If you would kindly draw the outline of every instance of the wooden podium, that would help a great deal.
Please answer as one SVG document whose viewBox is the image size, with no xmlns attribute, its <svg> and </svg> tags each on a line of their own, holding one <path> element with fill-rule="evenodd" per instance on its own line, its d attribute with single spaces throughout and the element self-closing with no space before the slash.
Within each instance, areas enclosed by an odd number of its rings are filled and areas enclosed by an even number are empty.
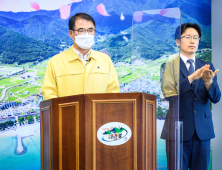
<svg viewBox="0 0 222 170">
<path fill-rule="evenodd" d="M 116 170 L 156 170 L 156 96 L 143 93 L 108 93 L 104 94 L 87 94 L 56 98 L 40 102 L 41 118 L 41 164 L 42 170 Z M 125 138 L 125 140 L 129 140 L 123 144 L 110 146 L 102 143 L 97 136 L 97 133 L 100 127 L 111 122 L 119 122 L 128 126 L 132 132 L 130 138 Z M 113 141 L 117 139 L 117 135 L 115 139 L 110 135 L 108 139 Z M 123 140 L 119 134 L 119 141 Z"/>
</svg>

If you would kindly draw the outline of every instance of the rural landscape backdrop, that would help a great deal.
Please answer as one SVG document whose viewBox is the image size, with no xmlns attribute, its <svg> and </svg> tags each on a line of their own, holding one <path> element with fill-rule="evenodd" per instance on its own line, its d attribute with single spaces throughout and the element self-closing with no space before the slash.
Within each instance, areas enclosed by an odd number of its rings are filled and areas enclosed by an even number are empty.
<svg viewBox="0 0 222 170">
<path fill-rule="evenodd" d="M 11 4 L 4 0 L 0 1 L 0 64 L 0 164 L 0 169 L 41 169 L 40 160 L 40 128 L 39 105 L 42 100 L 41 87 L 48 61 L 52 56 L 70 48 L 72 41 L 68 35 L 68 18 L 78 12 L 85 12 L 91 15 L 96 21 L 96 32 L 95 43 L 92 48 L 107 54 L 111 57 L 117 72 L 120 84 L 121 92 L 143 92 L 157 95 L 157 165 L 158 169 L 166 169 L 166 165 L 165 142 L 159 138 L 168 108 L 168 102 L 164 100 L 161 90 L 160 78 L 161 80 L 160 66 L 171 58 L 175 58 L 180 50 L 176 47 L 174 37 L 175 29 L 182 23 L 188 22 L 197 23 L 201 26 L 202 31 L 202 35 L 198 51 L 196 56 L 207 61 L 211 61 L 211 0 L 202 1 L 194 0 L 190 1 L 184 0 L 157 0 L 153 1 L 147 0 L 73 0 L 59 1 L 54 1 L 50 0 L 48 4 L 42 2 L 44 0 L 37 0 L 33 2 L 26 0 L 28 4 L 24 5 L 21 0 L 10 0 Z M 58 3 L 59 7 L 53 7 Z"/>
</svg>

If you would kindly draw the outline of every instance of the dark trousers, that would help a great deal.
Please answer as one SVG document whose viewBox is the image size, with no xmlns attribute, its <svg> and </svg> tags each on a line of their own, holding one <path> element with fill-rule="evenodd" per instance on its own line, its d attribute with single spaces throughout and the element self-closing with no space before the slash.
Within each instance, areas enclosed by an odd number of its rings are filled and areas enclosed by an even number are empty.
<svg viewBox="0 0 222 170">
<path fill-rule="evenodd" d="M 183 148 L 180 148 L 182 152 L 181 157 L 182 157 L 180 169 L 183 170 L 193 170 L 208 170 L 209 163 L 210 159 L 210 140 L 206 140 L 202 141 L 200 140 L 195 132 L 192 138 L 188 141 L 184 141 L 179 145 Z M 170 170 L 178 170 L 176 166 L 176 158 L 177 160 L 176 151 L 176 142 L 172 140 L 166 140 L 166 144 L 167 162 L 167 169 Z"/>
</svg>

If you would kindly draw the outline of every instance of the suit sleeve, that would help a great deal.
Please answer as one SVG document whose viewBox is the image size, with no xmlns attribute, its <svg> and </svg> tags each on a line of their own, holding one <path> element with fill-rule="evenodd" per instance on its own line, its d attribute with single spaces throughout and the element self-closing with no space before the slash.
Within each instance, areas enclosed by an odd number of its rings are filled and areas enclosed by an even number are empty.
<svg viewBox="0 0 222 170">
<path fill-rule="evenodd" d="M 212 83 L 210 88 L 208 92 L 208 96 L 211 101 L 211 102 L 215 103 L 219 102 L 219 101 L 221 97 L 221 92 L 219 88 L 219 86 L 217 82 L 217 74 L 213 79 L 213 83 Z M 214 73 L 215 69 L 213 65 L 212 63 L 210 66 L 210 68 Z"/>
<path fill-rule="evenodd" d="M 175 74 L 173 70 L 174 69 L 173 66 L 172 62 L 167 62 L 165 65 L 164 73 L 162 81 L 161 89 L 164 97 L 165 98 L 168 100 L 170 100 L 170 97 L 175 96 L 179 95 L 178 94 L 178 92 L 176 86 L 178 85 L 178 81 L 177 83 L 175 79 Z"/>
<path fill-rule="evenodd" d="M 111 60 L 110 59 L 110 63 L 109 66 L 110 64 L 110 69 L 109 71 L 110 73 L 108 85 L 106 92 L 109 93 L 119 93 L 120 90 L 118 78 L 115 68 Z"/>
<path fill-rule="evenodd" d="M 43 99 L 43 100 L 47 100 L 53 98 L 57 98 L 58 96 L 58 92 L 57 88 L 56 77 L 53 65 L 51 61 L 52 60 L 50 60 L 47 66 L 47 69 L 46 70 L 44 79 L 41 90 L 42 91 Z"/>
<path fill-rule="evenodd" d="M 180 95 L 182 95 L 187 92 L 191 90 L 193 90 L 191 85 L 188 79 L 188 77 L 186 77 L 180 80 Z"/>
</svg>

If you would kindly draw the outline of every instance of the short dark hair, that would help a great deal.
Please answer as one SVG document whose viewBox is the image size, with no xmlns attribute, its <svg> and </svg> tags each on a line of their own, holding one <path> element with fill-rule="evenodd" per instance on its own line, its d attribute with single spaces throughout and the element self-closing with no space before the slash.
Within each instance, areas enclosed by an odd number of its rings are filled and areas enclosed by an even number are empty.
<svg viewBox="0 0 222 170">
<path fill-rule="evenodd" d="M 182 24 L 182 25 L 177 27 L 175 34 L 175 39 L 180 39 L 181 35 L 184 33 L 187 28 L 193 28 L 198 32 L 200 39 L 201 37 L 201 29 L 199 25 L 195 23 L 186 23 Z"/>
<path fill-rule="evenodd" d="M 69 30 L 73 30 L 75 27 L 75 21 L 79 18 L 84 19 L 90 21 L 92 21 L 94 26 L 96 27 L 95 21 L 94 20 L 89 14 L 85 13 L 77 13 L 69 19 L 69 24 L 68 22 Z"/>
</svg>

